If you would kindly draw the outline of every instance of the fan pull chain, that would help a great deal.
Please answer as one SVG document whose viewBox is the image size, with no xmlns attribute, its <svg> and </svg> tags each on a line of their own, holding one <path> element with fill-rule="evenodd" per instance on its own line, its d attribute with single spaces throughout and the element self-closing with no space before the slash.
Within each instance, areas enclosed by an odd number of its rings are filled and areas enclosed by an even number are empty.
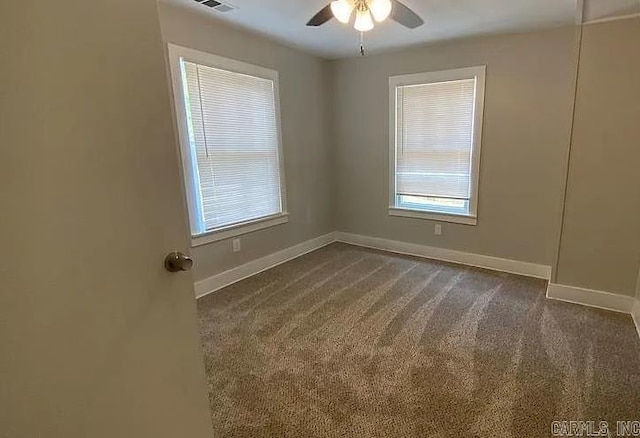
<svg viewBox="0 0 640 438">
<path fill-rule="evenodd" d="M 364 42 L 364 32 L 360 32 L 360 55 L 364 57 L 366 53 L 365 51 Z"/>
</svg>

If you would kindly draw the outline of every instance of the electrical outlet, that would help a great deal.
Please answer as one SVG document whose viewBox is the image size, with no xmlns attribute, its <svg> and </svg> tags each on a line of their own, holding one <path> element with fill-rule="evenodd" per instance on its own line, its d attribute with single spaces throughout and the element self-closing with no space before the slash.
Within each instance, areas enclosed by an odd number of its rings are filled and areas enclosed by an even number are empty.
<svg viewBox="0 0 640 438">
<path fill-rule="evenodd" d="M 233 239 L 232 243 L 233 251 L 234 252 L 239 252 L 241 249 L 241 242 L 240 238 L 235 238 L 237 239 Z"/>
<path fill-rule="evenodd" d="M 435 228 L 434 233 L 439 236 L 442 235 L 442 225 L 440 224 L 435 224 Z"/>
</svg>

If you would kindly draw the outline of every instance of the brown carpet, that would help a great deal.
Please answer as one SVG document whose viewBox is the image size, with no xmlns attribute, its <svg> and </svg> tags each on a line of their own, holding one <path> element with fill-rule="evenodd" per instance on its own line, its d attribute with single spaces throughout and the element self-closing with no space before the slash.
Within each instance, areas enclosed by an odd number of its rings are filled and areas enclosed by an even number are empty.
<svg viewBox="0 0 640 438">
<path fill-rule="evenodd" d="M 640 343 L 630 316 L 545 299 L 546 281 L 381 252 L 340 244 L 334 244 L 209 295 L 198 302 L 215 437 L 550 437 L 552 420 L 628 420 L 640 420 Z"/>
</svg>

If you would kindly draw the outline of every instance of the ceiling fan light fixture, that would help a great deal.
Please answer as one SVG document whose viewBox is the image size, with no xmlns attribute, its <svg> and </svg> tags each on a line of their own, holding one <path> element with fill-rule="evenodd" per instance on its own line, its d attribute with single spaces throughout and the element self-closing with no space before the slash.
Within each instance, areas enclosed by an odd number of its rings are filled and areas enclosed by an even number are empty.
<svg viewBox="0 0 640 438">
<path fill-rule="evenodd" d="M 357 11 L 354 26 L 355 29 L 361 32 L 366 32 L 371 30 L 375 27 L 370 13 L 368 9 L 367 9 Z"/>
<path fill-rule="evenodd" d="M 391 0 L 372 0 L 369 5 L 369 8 L 374 18 L 377 22 L 381 22 L 385 20 L 390 16 L 392 9 L 392 4 Z"/>
<path fill-rule="evenodd" d="M 347 0 L 337 0 L 331 2 L 331 10 L 335 18 L 339 21 L 345 24 L 349 22 L 354 8 L 354 6 L 351 1 Z"/>
</svg>

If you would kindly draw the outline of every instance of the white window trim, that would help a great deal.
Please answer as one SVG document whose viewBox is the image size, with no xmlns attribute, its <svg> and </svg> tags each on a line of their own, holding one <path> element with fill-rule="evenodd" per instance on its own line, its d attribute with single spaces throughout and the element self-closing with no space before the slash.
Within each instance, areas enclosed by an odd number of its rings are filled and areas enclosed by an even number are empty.
<svg viewBox="0 0 640 438">
<path fill-rule="evenodd" d="M 409 209 L 400 207 L 391 206 L 389 209 L 389 215 L 391 216 L 413 218 L 430 220 L 455 223 L 467 225 L 477 225 L 477 217 L 468 215 L 457 215 L 449 213 L 428 212 L 426 211 Z"/>
<path fill-rule="evenodd" d="M 196 247 L 242 235 L 278 225 L 283 224 L 288 222 L 288 213 L 283 213 L 274 215 L 220 228 L 207 233 L 192 237 L 192 247 Z"/>
<path fill-rule="evenodd" d="M 274 82 L 275 105 L 280 177 L 281 210 L 279 214 L 254 219 L 209 230 L 204 233 L 192 236 L 192 247 L 199 246 L 286 223 L 288 218 L 286 187 L 281 122 L 279 82 L 279 75 L 277 71 L 249 64 L 169 43 L 168 50 L 174 101 L 176 122 L 178 130 L 181 162 L 190 224 L 190 231 L 196 229 L 198 211 L 196 203 L 195 183 L 197 184 L 193 170 L 191 151 L 187 122 L 187 115 L 180 63 L 181 59 L 210 67 L 252 76 L 270 80 Z"/>
<path fill-rule="evenodd" d="M 473 67 L 389 77 L 389 200 L 389 216 L 395 216 L 432 220 L 470 225 L 477 225 L 477 214 L 481 148 L 485 91 L 486 66 Z M 397 155 L 396 140 L 397 132 L 396 125 L 397 121 L 396 112 L 396 88 L 400 86 L 414 85 L 470 79 L 477 78 L 476 85 L 476 96 L 474 116 L 474 128 L 471 165 L 472 169 L 471 176 L 471 185 L 468 215 L 461 215 L 403 208 L 396 206 L 396 169 Z"/>
</svg>

